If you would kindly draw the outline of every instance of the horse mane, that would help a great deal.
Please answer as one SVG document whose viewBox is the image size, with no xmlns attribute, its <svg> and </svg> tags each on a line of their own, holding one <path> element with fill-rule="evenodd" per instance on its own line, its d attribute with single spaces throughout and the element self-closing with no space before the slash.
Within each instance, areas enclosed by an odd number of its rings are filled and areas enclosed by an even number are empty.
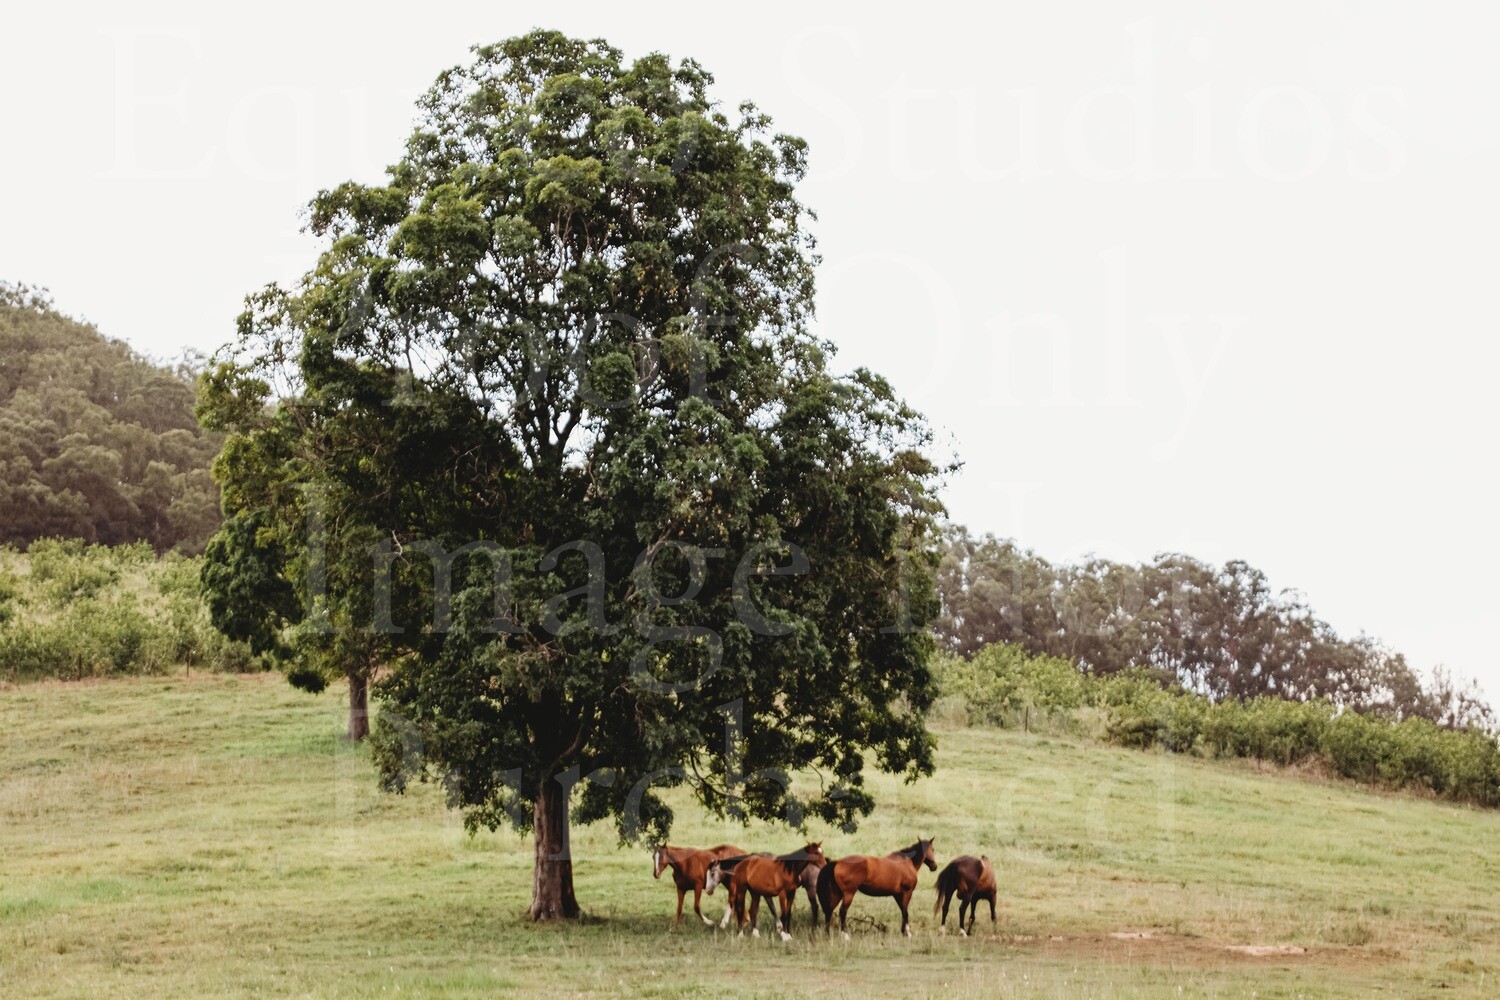
<svg viewBox="0 0 1500 1000">
<path fill-rule="evenodd" d="M 676 869 L 687 857 L 697 852 L 694 848 L 679 847 L 663 843 L 658 847 L 668 866 Z"/>
<path fill-rule="evenodd" d="M 904 857 L 915 865 L 920 865 L 923 854 L 923 841 L 919 839 L 916 843 L 907 848 L 898 850 L 891 853 Z"/>
<path fill-rule="evenodd" d="M 777 862 L 788 871 L 795 874 L 793 866 L 800 862 L 805 866 L 811 862 L 811 858 L 808 853 L 808 847 L 815 846 L 810 843 L 801 848 L 785 855 L 777 856 L 772 859 Z"/>
</svg>

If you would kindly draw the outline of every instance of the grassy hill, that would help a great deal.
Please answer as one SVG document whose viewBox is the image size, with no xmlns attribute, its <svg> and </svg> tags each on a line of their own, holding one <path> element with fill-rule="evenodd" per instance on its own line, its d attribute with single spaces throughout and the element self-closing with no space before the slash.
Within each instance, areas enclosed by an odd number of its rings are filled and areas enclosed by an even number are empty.
<svg viewBox="0 0 1500 1000">
<path fill-rule="evenodd" d="M 577 893 L 594 918 L 584 927 L 534 927 L 523 920 L 531 864 L 529 843 L 509 832 L 470 838 L 429 788 L 398 798 L 375 791 L 365 749 L 342 741 L 342 695 L 304 696 L 274 676 L 198 675 L 0 689 L 0 971 L 11 996 L 93 996 L 573 996 L 917 995 L 1054 996 L 1489 996 L 1500 972 L 1500 814 L 1220 763 L 995 730 L 940 730 L 939 775 L 913 787 L 877 780 L 881 808 L 854 836 L 814 828 L 830 853 L 884 852 L 934 834 L 941 857 L 982 849 L 996 861 L 1001 880 L 1000 925 L 972 940 L 938 936 L 930 916 L 932 875 L 924 872 L 912 941 L 864 927 L 850 944 L 809 934 L 799 907 L 791 944 L 734 938 L 699 927 L 667 932 L 675 897 L 667 883 L 653 881 L 644 849 L 618 849 L 607 827 L 577 831 Z M 789 830 L 708 823 L 683 801 L 674 843 L 732 840 L 749 848 L 790 849 L 799 841 Z M 893 903 L 862 898 L 853 910 L 896 926 Z"/>
</svg>

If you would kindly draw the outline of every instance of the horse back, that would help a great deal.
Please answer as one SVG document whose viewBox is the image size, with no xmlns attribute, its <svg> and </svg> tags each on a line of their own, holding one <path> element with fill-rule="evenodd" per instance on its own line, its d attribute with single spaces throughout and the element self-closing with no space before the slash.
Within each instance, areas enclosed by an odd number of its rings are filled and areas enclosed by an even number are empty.
<svg viewBox="0 0 1500 1000">
<path fill-rule="evenodd" d="M 996 877 L 993 865 L 987 857 L 980 858 L 981 870 L 978 882 L 978 891 L 994 893 L 997 887 Z"/>
<path fill-rule="evenodd" d="M 908 864 L 888 858 L 879 858 L 871 856 L 852 856 L 839 860 L 835 873 L 835 878 L 843 892 L 859 891 L 867 895 L 892 895 L 909 890 L 915 886 L 916 878 L 914 869 Z"/>
<path fill-rule="evenodd" d="M 736 886 L 745 887 L 760 893 L 779 893 L 794 888 L 797 883 L 785 865 L 775 858 L 759 855 L 751 855 L 740 859 L 731 872 L 732 883 Z"/>
<path fill-rule="evenodd" d="M 951 874 L 952 889 L 958 893 L 961 898 L 967 899 L 974 892 L 982 887 L 984 865 L 979 858 L 969 855 L 962 855 L 952 859 L 944 869 L 944 874 Z"/>
</svg>

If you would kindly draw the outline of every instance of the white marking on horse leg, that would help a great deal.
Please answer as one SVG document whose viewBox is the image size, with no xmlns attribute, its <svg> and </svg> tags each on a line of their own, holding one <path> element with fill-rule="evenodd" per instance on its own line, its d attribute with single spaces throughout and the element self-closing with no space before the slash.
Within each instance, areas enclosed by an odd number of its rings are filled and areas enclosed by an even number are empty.
<svg viewBox="0 0 1500 1000">
<path fill-rule="evenodd" d="M 946 930 L 946 924 L 940 926 L 940 930 L 939 931 L 940 935 L 946 935 L 947 931 Z"/>
<path fill-rule="evenodd" d="M 783 941 L 789 941 L 793 938 L 790 934 L 783 930 L 779 932 L 782 940 Z"/>
<path fill-rule="evenodd" d="M 843 940 L 847 941 L 851 940 L 850 934 L 846 931 L 843 931 L 842 934 Z"/>
<path fill-rule="evenodd" d="M 757 938 L 760 936 L 758 926 L 752 929 L 752 937 Z"/>
<path fill-rule="evenodd" d="M 700 912 L 699 916 L 705 925 L 710 927 L 714 926 L 714 922 L 709 917 L 703 916 Z"/>
<path fill-rule="evenodd" d="M 959 935 L 962 936 L 967 937 L 968 935 L 967 931 L 961 926 L 958 930 Z"/>
<path fill-rule="evenodd" d="M 905 936 L 909 938 L 913 936 L 913 935 L 909 924 L 903 926 L 903 932 Z"/>
</svg>

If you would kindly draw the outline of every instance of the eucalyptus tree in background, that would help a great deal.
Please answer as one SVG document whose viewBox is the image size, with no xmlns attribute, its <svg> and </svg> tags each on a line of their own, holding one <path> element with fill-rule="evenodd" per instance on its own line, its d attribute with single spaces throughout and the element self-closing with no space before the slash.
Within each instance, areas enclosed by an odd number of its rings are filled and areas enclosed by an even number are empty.
<svg viewBox="0 0 1500 1000">
<path fill-rule="evenodd" d="M 217 466 L 227 519 L 204 568 L 220 626 L 254 640 L 306 683 L 382 665 L 373 755 L 388 788 L 436 779 L 472 827 L 511 824 L 534 832 L 533 918 L 575 917 L 568 822 L 614 818 L 622 839 L 665 836 L 673 815 L 657 792 L 684 783 L 713 814 L 854 823 L 874 806 L 861 776 L 867 764 L 913 779 L 932 770 L 928 623 L 935 614 L 935 467 L 925 424 L 873 373 L 833 374 L 827 345 L 810 336 L 816 254 L 794 186 L 804 173 L 807 149 L 747 103 L 730 114 L 710 100 L 711 76 L 695 63 L 653 54 L 629 63 L 607 44 L 540 32 L 476 50 L 473 63 L 444 72 L 424 98 L 404 155 L 381 185 L 344 184 L 315 198 L 309 220 L 325 249 L 298 286 L 253 295 L 233 344 L 206 376 L 200 411 L 231 436 Z"/>
</svg>

